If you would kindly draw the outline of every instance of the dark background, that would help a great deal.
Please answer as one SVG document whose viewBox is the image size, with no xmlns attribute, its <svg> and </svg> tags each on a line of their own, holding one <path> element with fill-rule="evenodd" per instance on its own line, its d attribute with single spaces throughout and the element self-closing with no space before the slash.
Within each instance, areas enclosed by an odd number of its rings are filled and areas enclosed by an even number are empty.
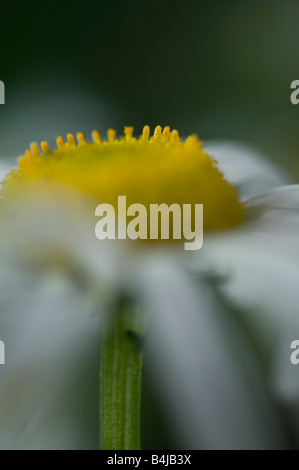
<svg viewBox="0 0 299 470">
<path fill-rule="evenodd" d="M 196 132 L 204 139 L 217 138 L 245 140 L 256 145 L 272 159 L 299 176 L 298 152 L 299 107 L 290 103 L 290 83 L 299 77 L 299 2 L 295 0 L 271 1 L 204 0 L 194 1 L 106 1 L 84 0 L 38 2 L 34 1 L 20 2 L 12 0 L 1 4 L 1 57 L 0 78 L 6 84 L 6 104 L 0 107 L 0 157 L 16 156 L 23 152 L 30 141 L 48 139 L 51 143 L 58 134 L 80 130 L 89 132 L 96 126 L 101 132 L 111 125 L 121 131 L 124 124 L 133 124 L 138 134 L 144 124 L 168 124 L 186 134 Z"/>
</svg>

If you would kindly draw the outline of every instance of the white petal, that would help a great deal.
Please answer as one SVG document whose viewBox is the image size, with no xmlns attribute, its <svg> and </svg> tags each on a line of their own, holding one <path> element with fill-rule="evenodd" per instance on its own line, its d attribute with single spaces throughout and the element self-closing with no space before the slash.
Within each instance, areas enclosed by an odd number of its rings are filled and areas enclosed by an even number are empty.
<svg viewBox="0 0 299 470">
<path fill-rule="evenodd" d="M 289 252 L 292 251 L 292 256 L 297 255 L 299 246 L 298 247 L 299 239 L 298 235 L 299 225 L 299 185 L 287 185 L 289 186 L 278 187 L 251 198 L 246 203 L 246 207 L 251 211 L 253 219 L 247 230 L 271 235 L 272 238 L 276 240 L 277 245 L 279 245 L 281 251 Z"/>
<path fill-rule="evenodd" d="M 213 140 L 205 142 L 205 147 L 208 153 L 212 155 L 218 161 L 218 165 L 227 180 L 238 188 L 242 201 L 246 199 L 268 189 L 288 183 L 289 179 L 282 169 L 269 162 L 263 155 L 250 145 L 245 143 L 226 140 Z"/>
<path fill-rule="evenodd" d="M 271 209 L 280 209 L 295 210 L 299 211 L 299 185 L 291 185 L 279 186 L 272 189 L 259 194 L 251 198 L 246 201 L 246 207 L 257 208 L 263 211 Z"/>
<path fill-rule="evenodd" d="M 299 390 L 299 376 L 295 368 L 290 361 L 290 345 L 293 340 L 299 338 L 299 318 L 297 306 L 299 305 L 298 275 L 299 269 L 298 238 L 287 234 L 278 234 L 274 231 L 267 233 L 260 224 L 257 230 L 249 230 L 225 236 L 206 239 L 205 245 L 202 254 L 204 264 L 211 272 L 222 273 L 225 281 L 221 287 L 222 291 L 244 316 L 246 321 L 254 330 L 261 347 L 267 354 L 270 359 L 271 371 L 268 376 L 274 394 L 282 400 L 289 402 L 297 401 Z"/>
<path fill-rule="evenodd" d="M 118 262 L 121 257 L 119 253 L 122 244 L 110 240 L 99 241 L 95 235 L 96 218 L 94 214 L 96 203 L 85 194 L 81 194 L 58 185 L 48 187 L 39 185 L 34 189 L 22 189 L 22 197 L 7 201 L 1 206 L 0 219 L 1 230 L 0 235 L 0 250 L 8 263 L 12 263 L 28 275 L 28 270 L 39 275 L 43 270 L 47 272 L 53 270 L 64 272 L 68 275 L 81 277 L 86 282 L 95 283 L 97 289 L 101 286 L 103 295 L 112 296 L 118 283 Z"/>
<path fill-rule="evenodd" d="M 14 286 L 14 297 L 10 297 L 5 306 L 5 316 L 1 313 L 1 339 L 6 343 L 6 365 L 0 367 L 0 449 L 96 449 L 98 445 L 98 358 L 99 318 L 93 315 L 89 301 L 84 295 L 68 282 L 54 279 L 32 286 L 24 286 L 20 284 Z"/>
<path fill-rule="evenodd" d="M 168 404 L 173 417 L 173 426 L 181 430 L 187 448 L 222 449 L 257 449 L 283 447 L 285 444 L 277 418 L 263 387 L 254 362 L 232 320 L 216 301 L 209 289 L 199 283 L 195 285 L 187 275 L 173 265 L 155 262 L 148 272 L 145 293 L 147 308 L 152 312 L 156 333 L 147 339 L 153 371 L 158 377 L 158 389 Z"/>
<path fill-rule="evenodd" d="M 0 258 L 0 339 L 6 343 L 6 365 L 0 367 L 0 448 L 5 449 L 81 449 L 98 447 L 98 364 L 99 314 L 105 312 L 115 297 L 118 287 L 118 245 L 109 245 L 96 239 L 94 231 L 95 224 L 94 207 L 81 195 L 77 196 L 57 186 L 52 192 L 45 188 L 32 193 L 21 192 L 24 199 L 7 202 L 1 207 Z"/>
<path fill-rule="evenodd" d="M 16 166 L 16 162 L 13 162 L 10 160 L 3 158 L 0 157 L 0 185 L 1 187 L 1 183 L 4 179 L 7 174 Z"/>
</svg>

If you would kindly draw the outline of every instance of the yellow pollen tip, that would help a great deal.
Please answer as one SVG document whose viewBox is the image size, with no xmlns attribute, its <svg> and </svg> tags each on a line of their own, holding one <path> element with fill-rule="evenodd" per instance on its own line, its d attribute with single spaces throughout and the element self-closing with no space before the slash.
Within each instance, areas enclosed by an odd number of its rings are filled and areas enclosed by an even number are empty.
<svg viewBox="0 0 299 470">
<path fill-rule="evenodd" d="M 171 127 L 167 126 L 165 128 L 164 126 L 162 137 L 162 142 L 167 142 L 169 140 L 170 134 L 170 128 Z"/>
<path fill-rule="evenodd" d="M 35 158 L 29 150 L 27 149 L 25 153 L 25 155 L 21 156 L 18 160 L 19 165 L 21 169 L 26 169 L 27 167 L 30 171 L 34 166 L 34 164 Z"/>
<path fill-rule="evenodd" d="M 30 146 L 31 152 L 34 157 L 36 157 L 40 156 L 40 153 L 39 148 L 37 143 L 34 142 L 30 144 Z"/>
<path fill-rule="evenodd" d="M 156 141 L 160 139 L 161 137 L 162 132 L 162 128 L 161 126 L 157 126 L 154 131 L 153 139 Z"/>
<path fill-rule="evenodd" d="M 44 154 L 49 153 L 50 151 L 50 150 L 48 142 L 44 141 L 42 142 L 41 142 L 40 146 Z"/>
<path fill-rule="evenodd" d="M 179 143 L 179 132 L 177 130 L 173 130 L 171 133 L 170 139 L 171 143 L 175 144 Z"/>
<path fill-rule="evenodd" d="M 186 140 L 185 144 L 187 148 L 194 149 L 194 150 L 200 148 L 201 146 L 201 141 L 198 137 L 197 135 L 190 135 Z"/>
<path fill-rule="evenodd" d="M 107 135 L 109 142 L 113 142 L 115 140 L 116 136 L 116 130 L 110 128 L 109 130 L 108 128 Z"/>
<path fill-rule="evenodd" d="M 100 133 L 96 130 L 94 130 L 91 135 L 92 135 L 92 139 L 94 143 L 99 144 L 101 144 L 101 137 Z"/>
<path fill-rule="evenodd" d="M 60 135 L 56 140 L 56 142 L 58 149 L 63 149 L 64 147 L 64 142 L 62 137 Z"/>
<path fill-rule="evenodd" d="M 25 168 L 27 161 L 25 160 L 27 160 L 25 156 L 23 156 L 19 158 L 18 161 L 19 166 L 21 169 Z"/>
<path fill-rule="evenodd" d="M 150 134 L 150 127 L 147 125 L 146 124 L 143 128 L 142 139 L 144 141 L 148 141 Z"/>
<path fill-rule="evenodd" d="M 85 145 L 87 143 L 85 137 L 84 133 L 82 132 L 78 132 L 76 136 L 77 137 L 78 145 Z"/>
<path fill-rule="evenodd" d="M 72 133 L 68 133 L 67 136 L 67 141 L 70 146 L 75 146 L 76 144 L 74 136 Z"/>
<path fill-rule="evenodd" d="M 128 143 L 131 139 L 133 134 L 134 128 L 135 127 L 129 126 L 125 126 L 124 129 L 125 139 Z"/>
</svg>

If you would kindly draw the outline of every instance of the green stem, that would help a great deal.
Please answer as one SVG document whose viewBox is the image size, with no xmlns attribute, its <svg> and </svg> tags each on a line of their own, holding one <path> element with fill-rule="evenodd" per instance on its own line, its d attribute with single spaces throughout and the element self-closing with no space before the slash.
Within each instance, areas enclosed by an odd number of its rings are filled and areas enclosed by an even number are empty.
<svg viewBox="0 0 299 470">
<path fill-rule="evenodd" d="M 140 328 L 137 315 L 124 309 L 120 309 L 114 321 L 106 325 L 102 325 L 100 361 L 100 449 L 105 450 L 140 450 L 140 415 L 141 393 L 142 359 L 142 352 L 138 339 L 140 335 Z"/>
</svg>

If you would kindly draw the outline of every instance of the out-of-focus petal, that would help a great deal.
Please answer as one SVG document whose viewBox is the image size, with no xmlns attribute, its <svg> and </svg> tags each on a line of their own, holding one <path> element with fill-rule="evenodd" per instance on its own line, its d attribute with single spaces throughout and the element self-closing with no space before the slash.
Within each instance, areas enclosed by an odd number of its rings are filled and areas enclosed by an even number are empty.
<svg viewBox="0 0 299 470">
<path fill-rule="evenodd" d="M 145 303 L 152 316 L 155 334 L 148 338 L 148 347 L 153 371 L 157 380 L 158 388 L 169 407 L 173 422 L 173 428 L 183 433 L 186 448 L 223 449 L 262 449 L 285 447 L 285 442 L 278 419 L 268 397 L 258 370 L 241 335 L 233 321 L 223 307 L 217 302 L 213 293 L 207 286 L 192 282 L 192 277 L 177 269 L 173 263 L 155 261 L 146 271 L 145 282 L 142 283 Z"/>
<path fill-rule="evenodd" d="M 289 186 L 278 187 L 251 198 L 246 203 L 246 207 L 252 212 L 252 222 L 245 229 L 250 233 L 262 233 L 271 237 L 279 248 L 280 251 L 291 254 L 292 257 L 299 255 L 299 239 L 298 235 L 299 225 L 299 185 L 287 185 Z"/>
<path fill-rule="evenodd" d="M 289 183 L 289 179 L 283 170 L 267 160 L 263 155 L 250 145 L 245 143 L 226 140 L 213 140 L 205 142 L 205 146 L 208 153 L 213 156 L 218 162 L 219 167 L 227 180 L 238 188 L 242 200 L 245 200 L 261 192 L 277 186 Z"/>
<path fill-rule="evenodd" d="M 118 289 L 118 262 L 121 258 L 118 252 L 119 244 L 107 244 L 96 239 L 95 231 L 94 201 L 89 201 L 87 196 L 77 194 L 60 185 L 49 186 L 45 183 L 30 190 L 22 189 L 22 199 L 17 194 L 0 205 L 0 338 L 6 345 L 6 364 L 0 368 L 0 448 L 5 449 L 89 449 L 98 447 L 98 402 L 99 326 L 100 314 L 105 314 L 113 303 Z"/>
<path fill-rule="evenodd" d="M 256 339 L 269 358 L 268 371 L 268 379 L 271 384 L 273 394 L 278 398 L 289 403 L 298 401 L 299 391 L 299 376 L 290 360 L 290 343 L 297 338 L 299 330 L 299 316 L 296 307 L 299 303 L 298 277 L 299 267 L 298 244 L 298 232 L 291 232 L 281 227 L 280 233 L 269 229 L 268 224 L 262 224 L 257 221 L 250 230 L 243 230 L 227 236 L 207 238 L 205 244 L 200 262 L 210 272 L 221 274 L 224 282 L 219 287 L 227 298 L 237 307 L 248 325 L 255 331 Z"/>
<path fill-rule="evenodd" d="M 77 278 L 78 282 L 96 284 L 97 289 L 101 288 L 101 294 L 111 298 L 118 283 L 118 263 L 122 258 L 120 253 L 122 245 L 109 240 L 99 241 L 95 235 L 95 227 L 97 220 L 95 216 L 96 202 L 85 194 L 81 194 L 64 186 L 43 183 L 22 188 L 22 195 L 8 198 L 1 206 L 0 215 L 0 253 L 7 262 L 16 265 L 21 275 L 23 269 L 27 278 L 30 273 L 39 275 L 44 271 L 55 270 Z"/>
<path fill-rule="evenodd" d="M 10 160 L 4 158 L 0 158 L 0 186 L 1 188 L 1 183 L 4 179 L 7 174 L 15 167 L 16 163 Z"/>
<path fill-rule="evenodd" d="M 98 391 L 99 317 L 94 315 L 93 308 L 88 298 L 66 279 L 49 278 L 34 285 L 27 286 L 16 282 L 10 272 L 10 281 L 6 284 L 14 287 L 14 295 L 6 299 L 5 309 L 0 308 L 1 337 L 6 347 L 6 365 L 0 367 L 0 449 L 96 449 L 98 445 Z"/>
<path fill-rule="evenodd" d="M 279 186 L 272 189 L 259 194 L 249 199 L 246 203 L 248 206 L 252 206 L 264 208 L 277 208 L 295 209 L 299 210 L 299 185 L 294 184 L 292 185 Z"/>
<path fill-rule="evenodd" d="M 289 210 L 299 211 L 299 185 L 295 184 L 291 185 L 279 186 L 267 191 L 265 191 L 251 198 L 246 201 L 246 206 L 252 208 L 256 208 L 260 210 L 260 211 L 284 209 Z"/>
</svg>

